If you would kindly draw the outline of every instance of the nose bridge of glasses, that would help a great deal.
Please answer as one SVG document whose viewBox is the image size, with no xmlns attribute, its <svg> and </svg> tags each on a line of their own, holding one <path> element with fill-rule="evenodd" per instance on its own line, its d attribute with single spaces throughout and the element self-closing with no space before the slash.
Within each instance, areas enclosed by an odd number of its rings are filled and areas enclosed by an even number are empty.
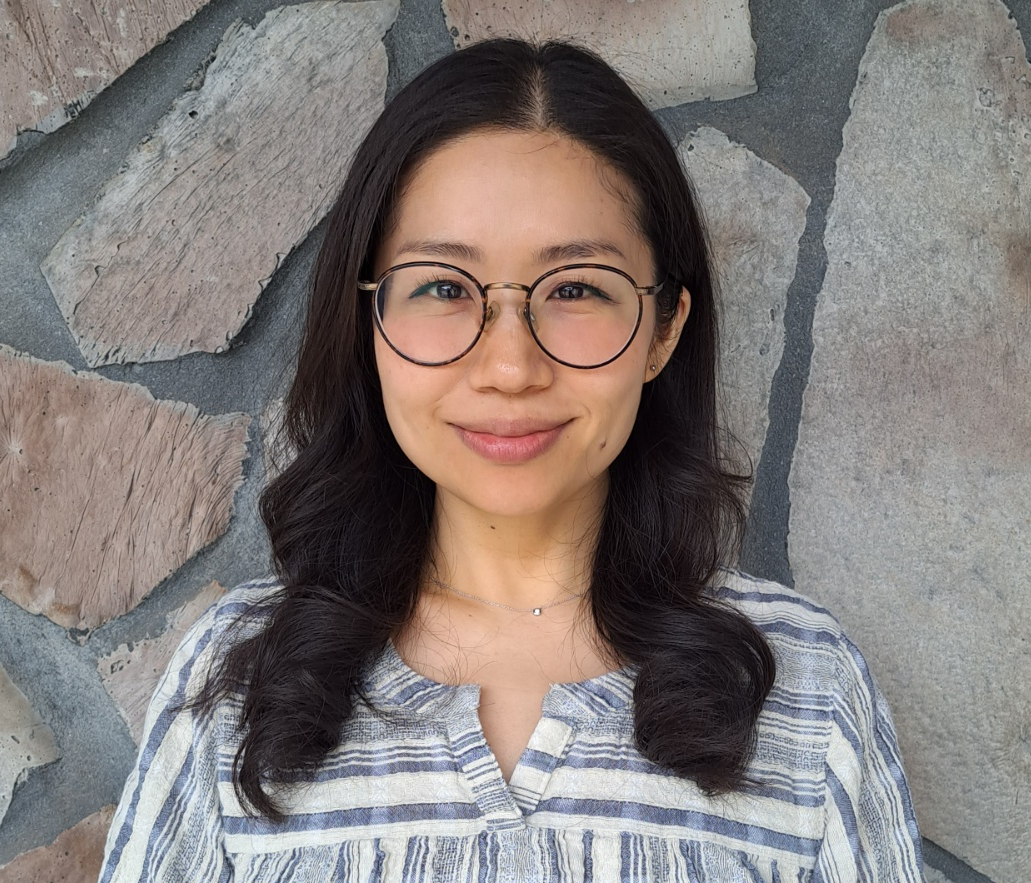
<svg viewBox="0 0 1031 883">
<path fill-rule="evenodd" d="M 526 296 L 531 290 L 530 286 L 512 282 L 497 282 L 482 286 L 485 293 L 495 291 L 507 289 L 520 292 L 520 297 L 511 297 L 510 299 L 518 317 L 525 322 L 535 322 L 534 318 L 526 306 Z M 488 329 L 501 314 L 501 298 L 495 297 L 489 300 L 486 310 L 484 330 Z"/>
</svg>

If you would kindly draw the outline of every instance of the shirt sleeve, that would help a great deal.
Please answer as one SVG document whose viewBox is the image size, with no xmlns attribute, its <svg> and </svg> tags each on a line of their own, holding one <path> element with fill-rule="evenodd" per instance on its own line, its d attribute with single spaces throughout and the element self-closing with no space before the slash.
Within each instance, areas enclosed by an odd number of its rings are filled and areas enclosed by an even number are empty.
<svg viewBox="0 0 1031 883">
<path fill-rule="evenodd" d="M 843 637 L 837 691 L 833 699 L 831 714 L 832 735 L 826 761 L 826 829 L 818 856 L 814 883 L 923 883 L 920 837 L 890 712 L 859 649 Z"/>
<path fill-rule="evenodd" d="M 195 695 L 207 674 L 209 661 L 215 648 L 215 606 L 193 624 L 173 656 L 149 706 L 138 760 L 126 783 L 108 835 L 99 883 L 174 883 L 230 881 L 232 870 L 224 851 L 220 803 L 217 790 L 217 761 L 214 715 L 174 709 L 178 703 Z"/>
</svg>

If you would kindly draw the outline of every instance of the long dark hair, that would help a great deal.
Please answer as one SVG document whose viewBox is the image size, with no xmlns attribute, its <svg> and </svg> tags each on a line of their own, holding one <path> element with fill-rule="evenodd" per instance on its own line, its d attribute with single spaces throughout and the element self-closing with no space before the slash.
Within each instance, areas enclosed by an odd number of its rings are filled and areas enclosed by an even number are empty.
<svg viewBox="0 0 1031 883">
<path fill-rule="evenodd" d="M 335 746 L 357 699 L 362 671 L 410 621 L 428 558 L 435 487 L 401 452 L 386 421 L 374 359 L 369 297 L 358 296 L 357 281 L 370 276 L 372 255 L 410 174 L 434 149 L 481 128 L 555 132 L 579 142 L 619 172 L 630 185 L 640 228 L 652 247 L 660 279 L 674 280 L 659 297 L 660 330 L 672 319 L 681 284 L 692 293 L 692 309 L 680 341 L 664 370 L 644 388 L 636 422 L 626 446 L 612 464 L 589 592 L 592 619 L 614 659 L 639 666 L 634 705 L 636 742 L 644 756 L 712 793 L 742 787 L 757 717 L 774 678 L 774 659 L 761 633 L 742 615 L 714 600 L 706 590 L 734 551 L 743 520 L 742 479 L 721 458 L 717 410 L 718 314 L 706 237 L 688 180 L 661 126 L 608 64 L 583 49 L 554 41 L 537 47 L 517 40 L 492 40 L 452 54 L 424 70 L 390 102 L 358 150 L 329 222 L 314 272 L 305 331 L 285 409 L 285 430 L 297 457 L 262 493 L 261 512 L 271 540 L 274 567 L 283 585 L 263 630 L 230 648 L 196 702 L 206 708 L 234 690 L 243 690 L 242 737 L 233 778 L 243 803 L 272 820 L 280 819 L 275 786 L 317 767 Z"/>
</svg>

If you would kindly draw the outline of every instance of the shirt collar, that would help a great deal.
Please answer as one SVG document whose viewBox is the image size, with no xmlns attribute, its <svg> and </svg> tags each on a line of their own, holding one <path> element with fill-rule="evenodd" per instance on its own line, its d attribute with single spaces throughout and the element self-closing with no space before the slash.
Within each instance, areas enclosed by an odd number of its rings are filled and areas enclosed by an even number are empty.
<svg viewBox="0 0 1031 883">
<path fill-rule="evenodd" d="M 385 711 L 398 711 L 426 718 L 444 718 L 475 712 L 479 706 L 480 687 L 476 684 L 446 685 L 432 680 L 411 669 L 398 653 L 390 640 L 383 652 L 367 669 L 363 681 L 366 697 L 374 706 Z M 633 665 L 579 682 L 553 684 L 543 700 L 542 713 L 544 717 L 582 724 L 631 708 L 637 669 Z"/>
</svg>

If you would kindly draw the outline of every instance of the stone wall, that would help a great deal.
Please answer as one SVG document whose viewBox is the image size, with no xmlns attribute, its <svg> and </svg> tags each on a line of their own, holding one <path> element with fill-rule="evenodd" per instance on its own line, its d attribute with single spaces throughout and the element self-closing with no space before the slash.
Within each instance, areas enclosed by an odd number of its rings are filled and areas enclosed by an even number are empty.
<svg viewBox="0 0 1031 883">
<path fill-rule="evenodd" d="M 756 467 L 744 569 L 788 583 L 828 604 L 865 651 L 894 712 L 924 834 L 929 881 L 1021 883 L 1031 878 L 1031 685 L 1028 675 L 1031 454 L 1031 71 L 1021 33 L 1031 33 L 1031 0 L 838 0 L 541 0 L 515 5 L 489 0 L 381 0 L 283 5 L 273 0 L 69 1 L 4 5 L 0 13 L 0 575 L 0 882 L 95 877 L 110 812 L 133 761 L 147 697 L 181 632 L 227 587 L 267 570 L 267 547 L 254 506 L 265 475 L 265 443 L 297 339 L 298 313 L 326 211 L 360 136 L 387 98 L 429 61 L 492 33 L 568 34 L 596 47 L 624 72 L 654 109 L 695 180 L 712 229 L 726 300 L 727 418 Z"/>
</svg>

